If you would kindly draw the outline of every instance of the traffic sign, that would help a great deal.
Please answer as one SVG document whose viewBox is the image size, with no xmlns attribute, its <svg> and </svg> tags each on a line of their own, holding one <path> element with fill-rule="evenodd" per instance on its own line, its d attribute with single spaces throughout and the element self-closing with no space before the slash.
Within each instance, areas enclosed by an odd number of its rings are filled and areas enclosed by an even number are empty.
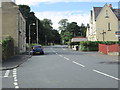
<svg viewBox="0 0 120 90">
<path fill-rule="evenodd" d="M 117 37 L 120 37 L 120 31 L 116 31 L 115 34 Z"/>
</svg>

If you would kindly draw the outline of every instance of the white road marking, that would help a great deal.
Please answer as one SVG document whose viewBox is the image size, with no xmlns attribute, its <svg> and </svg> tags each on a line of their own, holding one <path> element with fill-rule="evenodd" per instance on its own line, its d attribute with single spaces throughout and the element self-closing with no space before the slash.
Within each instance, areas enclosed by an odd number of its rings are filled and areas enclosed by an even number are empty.
<svg viewBox="0 0 120 90">
<path fill-rule="evenodd" d="M 14 77 L 14 81 L 16 79 L 17 81 L 17 77 Z"/>
<path fill-rule="evenodd" d="M 114 79 L 116 80 L 120 80 L 120 79 L 110 75 L 99 71 L 97 70 L 92 70 L 95 72 L 103 75 Z"/>
<path fill-rule="evenodd" d="M 19 84 L 16 82 L 14 82 L 14 85 L 17 86 Z"/>
<path fill-rule="evenodd" d="M 86 67 L 85 66 L 81 64 L 74 61 L 72 61 L 73 63 L 78 65 L 82 67 Z"/>
<path fill-rule="evenodd" d="M 18 89 L 19 87 L 17 77 L 17 69 L 15 69 L 17 68 L 13 69 L 13 73 L 14 83 L 13 83 L 15 87 L 15 89 Z"/>
<path fill-rule="evenodd" d="M 64 56 L 60 55 L 58 56 L 62 57 Z"/>
<path fill-rule="evenodd" d="M 13 77 L 16 77 L 18 75 L 13 75 Z"/>
<path fill-rule="evenodd" d="M 20 88 L 18 87 L 20 86 L 15 86 L 16 89 Z"/>
<path fill-rule="evenodd" d="M 64 59 L 69 60 L 71 59 L 64 57 Z"/>
<path fill-rule="evenodd" d="M 4 77 L 8 77 L 10 72 L 10 70 L 7 70 L 4 76 Z"/>
<path fill-rule="evenodd" d="M 18 73 L 14 72 L 13 71 L 13 75 L 16 75 Z"/>
<path fill-rule="evenodd" d="M 14 67 L 13 71 L 17 71 L 16 67 L 15 69 Z"/>
<path fill-rule="evenodd" d="M 62 49 L 65 50 L 67 49 Z"/>
<path fill-rule="evenodd" d="M 14 78 L 14 82 L 17 82 L 18 80 Z"/>
</svg>

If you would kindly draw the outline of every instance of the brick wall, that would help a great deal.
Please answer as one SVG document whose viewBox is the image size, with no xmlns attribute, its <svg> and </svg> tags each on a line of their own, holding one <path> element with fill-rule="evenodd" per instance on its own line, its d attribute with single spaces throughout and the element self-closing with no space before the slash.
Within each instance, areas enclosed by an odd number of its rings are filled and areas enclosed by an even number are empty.
<svg viewBox="0 0 120 90">
<path fill-rule="evenodd" d="M 119 52 L 119 45 L 117 44 L 111 45 L 99 44 L 99 51 L 105 54 L 107 54 L 113 52 Z"/>
</svg>

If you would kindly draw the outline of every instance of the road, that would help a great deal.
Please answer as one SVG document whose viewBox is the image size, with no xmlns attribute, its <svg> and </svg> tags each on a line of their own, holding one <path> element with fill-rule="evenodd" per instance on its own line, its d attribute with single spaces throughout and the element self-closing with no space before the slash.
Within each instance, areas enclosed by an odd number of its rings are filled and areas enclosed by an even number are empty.
<svg viewBox="0 0 120 90">
<path fill-rule="evenodd" d="M 19 67 L 12 70 L 9 70 L 3 71 L 2 84 L 3 82 L 3 88 L 118 88 L 118 81 L 120 80 L 118 77 L 118 67 L 117 58 L 113 56 L 109 56 L 101 54 L 97 52 L 86 52 L 74 51 L 70 49 L 60 45 L 55 45 L 57 46 L 49 46 L 44 48 L 45 54 L 46 55 L 35 55 L 33 56 L 23 64 Z"/>
</svg>

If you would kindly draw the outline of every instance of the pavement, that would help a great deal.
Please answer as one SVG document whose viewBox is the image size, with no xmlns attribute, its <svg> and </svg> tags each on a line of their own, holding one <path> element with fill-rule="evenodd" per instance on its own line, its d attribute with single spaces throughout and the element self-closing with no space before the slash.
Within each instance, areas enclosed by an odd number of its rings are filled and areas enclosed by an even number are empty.
<svg viewBox="0 0 120 90">
<path fill-rule="evenodd" d="M 10 70 L 14 68 L 16 68 L 20 66 L 22 64 L 27 60 L 29 59 L 27 58 L 31 58 L 31 55 L 27 55 L 29 54 L 27 52 L 22 54 L 16 55 L 7 60 L 3 61 L 2 62 L 2 67 L 0 67 L 0 70 Z"/>
</svg>

